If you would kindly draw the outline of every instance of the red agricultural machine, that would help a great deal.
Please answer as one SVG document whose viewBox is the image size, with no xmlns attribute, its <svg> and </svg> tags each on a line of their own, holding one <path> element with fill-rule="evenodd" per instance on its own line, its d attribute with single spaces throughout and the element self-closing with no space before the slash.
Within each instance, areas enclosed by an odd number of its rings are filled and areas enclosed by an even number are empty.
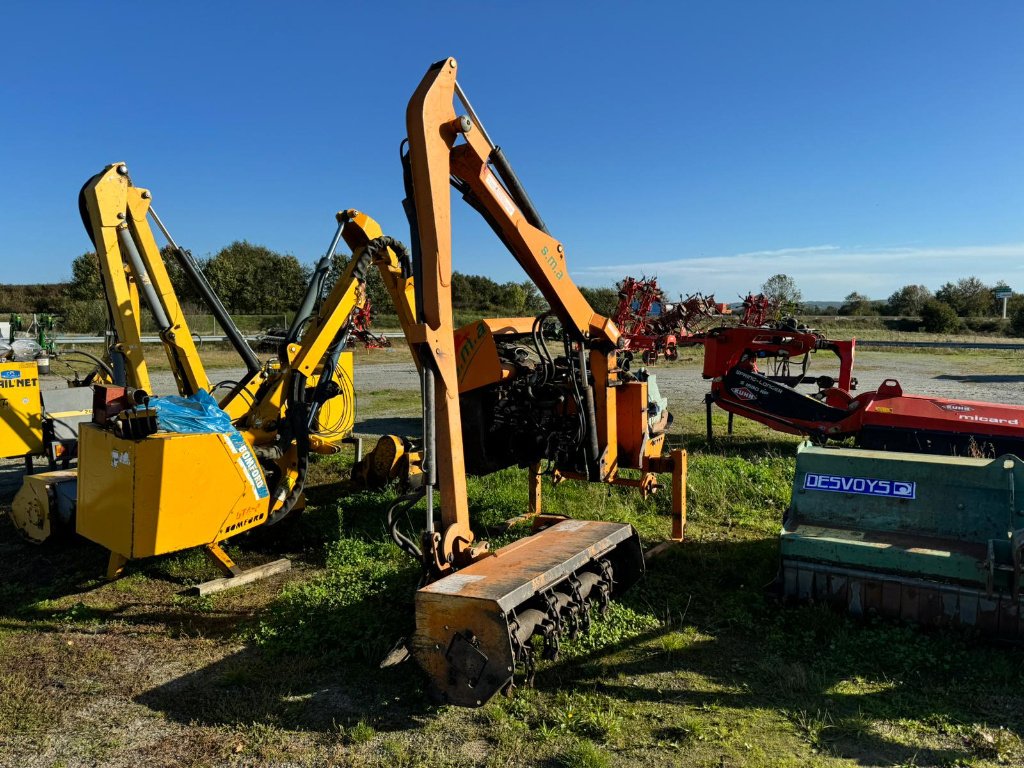
<svg viewBox="0 0 1024 768">
<path fill-rule="evenodd" d="M 627 276 L 619 285 L 619 301 L 612 318 L 622 333 L 626 349 L 633 352 L 640 351 L 645 364 L 655 363 L 661 354 L 669 362 L 678 358 L 678 345 L 712 326 L 719 316 L 731 313 L 726 304 L 715 304 L 713 296 L 707 297 L 699 293 L 692 294 L 678 303 L 669 303 L 656 278 L 642 278 L 638 280 Z"/>
<path fill-rule="evenodd" d="M 782 432 L 808 436 L 817 443 L 852 438 L 857 446 L 868 449 L 925 453 L 993 456 L 1024 451 L 1024 407 L 905 394 L 896 379 L 886 379 L 877 390 L 854 395 L 857 383 L 853 375 L 856 340 L 832 341 L 816 331 L 790 321 L 775 327 L 720 327 L 689 339 L 704 346 L 703 377 L 713 382 L 706 398 L 708 439 L 712 440 L 711 409 L 713 404 L 730 413 L 730 428 L 733 414 L 749 418 Z M 838 377 L 809 374 L 811 355 L 820 351 L 831 352 L 840 360 Z M 800 385 L 814 385 L 818 391 L 809 395 L 797 390 Z"/>
<path fill-rule="evenodd" d="M 391 348 L 391 343 L 385 334 L 377 334 L 372 331 L 372 305 L 370 300 L 367 296 L 362 306 L 353 313 L 353 326 L 349 343 L 351 347 L 358 343 L 362 343 L 366 349 Z"/>
<path fill-rule="evenodd" d="M 755 295 L 749 293 L 742 301 L 743 313 L 740 319 L 740 325 L 748 327 L 762 327 L 774 320 L 779 308 L 778 302 L 773 301 L 762 293 Z"/>
</svg>

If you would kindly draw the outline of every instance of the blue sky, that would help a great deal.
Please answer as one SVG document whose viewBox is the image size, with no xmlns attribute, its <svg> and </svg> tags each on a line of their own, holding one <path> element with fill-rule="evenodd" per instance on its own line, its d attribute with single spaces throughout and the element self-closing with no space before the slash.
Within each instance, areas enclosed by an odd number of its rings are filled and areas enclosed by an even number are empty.
<svg viewBox="0 0 1024 768">
<path fill-rule="evenodd" d="M 937 285 L 971 273 L 1024 290 L 1024 6 L 1016 2 L 470 3 L 443 6 L 432 3 L 8 3 L 0 7 L 0 119 L 5 183 L 0 188 L 0 282 L 50 281 L 69 277 L 71 259 L 90 247 L 75 209 L 79 186 L 108 162 L 127 161 L 137 184 L 153 189 L 155 207 L 178 241 L 204 256 L 242 237 L 312 262 L 328 244 L 337 208 L 357 207 L 378 218 L 386 231 L 406 240 L 398 150 L 407 99 L 430 63 L 451 54 L 460 60 L 460 78 L 490 134 L 504 147 L 554 235 L 566 244 L 571 274 L 582 285 L 610 284 L 627 273 L 657 274 L 670 293 L 710 291 L 727 301 L 779 271 L 794 275 L 806 298 L 835 300 L 854 290 L 882 298 L 908 281 Z M 516 265 L 473 212 L 456 199 L 456 268 L 502 279 L 523 279 Z"/>
</svg>

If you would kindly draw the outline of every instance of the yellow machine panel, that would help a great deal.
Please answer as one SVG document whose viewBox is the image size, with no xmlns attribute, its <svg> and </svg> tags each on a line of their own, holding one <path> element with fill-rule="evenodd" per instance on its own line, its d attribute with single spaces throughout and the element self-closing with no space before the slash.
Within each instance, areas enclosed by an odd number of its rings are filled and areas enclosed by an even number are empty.
<svg viewBox="0 0 1024 768">
<path fill-rule="evenodd" d="M 42 431 L 42 417 L 38 370 L 36 362 L 0 362 L 0 457 L 12 457 L 41 454 L 43 450 Z"/>
<path fill-rule="evenodd" d="M 268 491 L 263 473 L 251 450 L 240 435 L 157 433 L 141 440 L 125 440 L 92 424 L 82 424 L 80 431 L 76 529 L 79 534 L 126 558 L 141 558 L 218 542 L 262 523 L 268 514 Z"/>
</svg>

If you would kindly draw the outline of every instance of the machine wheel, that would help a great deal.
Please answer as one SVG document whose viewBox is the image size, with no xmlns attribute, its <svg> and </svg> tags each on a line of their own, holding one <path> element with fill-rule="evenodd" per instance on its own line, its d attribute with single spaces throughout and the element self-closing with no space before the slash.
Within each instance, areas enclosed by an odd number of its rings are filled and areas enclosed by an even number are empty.
<svg viewBox="0 0 1024 768">
<path fill-rule="evenodd" d="M 667 346 L 664 351 L 664 354 L 666 361 L 674 361 L 678 359 L 678 348 L 673 345 L 671 346 Z"/>
</svg>

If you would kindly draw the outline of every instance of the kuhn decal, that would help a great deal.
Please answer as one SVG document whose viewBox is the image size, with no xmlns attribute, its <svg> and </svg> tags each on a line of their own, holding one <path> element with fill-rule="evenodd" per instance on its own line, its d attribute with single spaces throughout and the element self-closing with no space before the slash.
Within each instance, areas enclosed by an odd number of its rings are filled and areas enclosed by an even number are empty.
<svg viewBox="0 0 1024 768">
<path fill-rule="evenodd" d="M 834 475 L 813 473 L 807 473 L 804 478 L 803 489 L 808 490 L 866 495 L 902 499 L 916 499 L 916 482 L 898 481 Z"/>
<path fill-rule="evenodd" d="M 730 390 L 734 395 L 742 400 L 751 401 L 757 399 L 757 395 L 745 387 L 735 387 Z"/>
<path fill-rule="evenodd" d="M 975 408 L 959 403 L 947 403 L 939 406 L 941 408 L 948 411 L 968 413 L 973 411 Z"/>
</svg>

